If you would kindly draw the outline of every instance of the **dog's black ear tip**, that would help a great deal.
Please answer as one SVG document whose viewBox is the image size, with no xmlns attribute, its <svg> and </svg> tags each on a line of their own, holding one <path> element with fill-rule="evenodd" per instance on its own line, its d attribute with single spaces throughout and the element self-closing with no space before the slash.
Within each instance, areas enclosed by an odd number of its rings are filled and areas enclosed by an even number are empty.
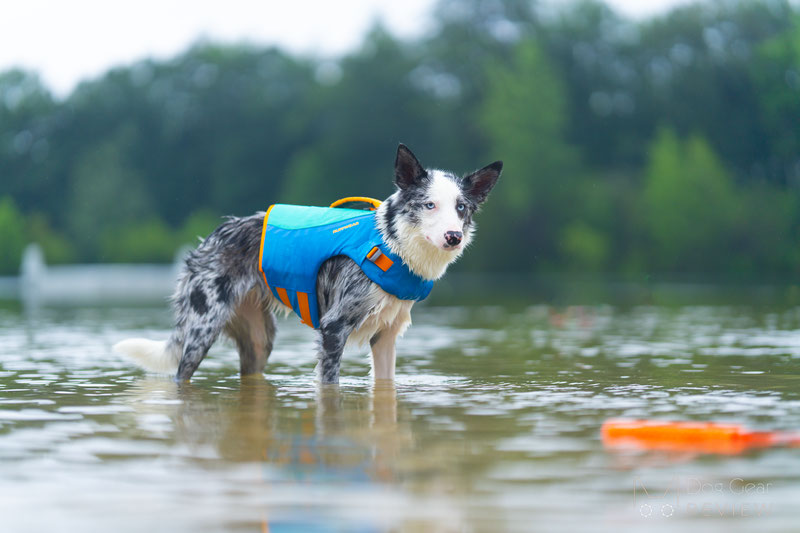
<svg viewBox="0 0 800 533">
<path fill-rule="evenodd" d="M 502 171 L 503 167 L 503 161 L 499 160 L 490 164 L 489 167 L 490 168 L 498 172 L 499 173 Z"/>
<path fill-rule="evenodd" d="M 398 147 L 395 163 L 395 183 L 402 189 L 409 187 L 420 179 L 426 177 L 427 173 L 411 150 L 401 142 Z"/>
</svg>

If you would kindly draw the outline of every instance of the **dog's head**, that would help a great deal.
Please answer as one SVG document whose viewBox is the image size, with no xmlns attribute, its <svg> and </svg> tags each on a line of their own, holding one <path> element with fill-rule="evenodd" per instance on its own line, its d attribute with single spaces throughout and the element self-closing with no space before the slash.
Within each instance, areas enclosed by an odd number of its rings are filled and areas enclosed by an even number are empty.
<svg viewBox="0 0 800 533">
<path fill-rule="evenodd" d="M 486 199 L 499 178 L 503 163 L 499 161 L 461 177 L 446 171 L 435 169 L 425 169 L 411 151 L 404 144 L 399 145 L 395 163 L 395 184 L 399 190 L 384 203 L 384 223 L 388 233 L 406 253 L 401 253 L 413 268 L 417 262 L 419 274 L 432 279 L 440 277 L 449 263 L 455 260 L 469 243 L 474 229 L 473 216 L 480 206 Z"/>
<path fill-rule="evenodd" d="M 415 156 L 405 145 L 399 144 L 395 165 L 395 182 L 400 192 L 409 220 L 430 245 L 446 252 L 456 252 L 466 247 L 469 243 L 473 228 L 472 217 L 479 207 L 486 199 L 499 178 L 503 165 L 501 161 L 497 161 L 481 169 L 461 177 L 446 171 L 434 169 L 425 170 Z"/>
</svg>

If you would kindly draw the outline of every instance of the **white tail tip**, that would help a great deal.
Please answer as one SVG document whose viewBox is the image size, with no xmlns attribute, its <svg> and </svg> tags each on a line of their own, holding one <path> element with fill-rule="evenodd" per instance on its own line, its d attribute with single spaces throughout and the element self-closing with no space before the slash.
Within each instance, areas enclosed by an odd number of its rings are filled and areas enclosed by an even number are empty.
<svg viewBox="0 0 800 533">
<path fill-rule="evenodd" d="M 126 356 L 132 359 L 143 368 L 149 371 L 158 373 L 173 374 L 177 371 L 179 358 L 172 350 L 168 350 L 166 341 L 155 341 L 139 338 L 134 338 L 121 341 L 113 346 L 113 351 Z"/>
</svg>

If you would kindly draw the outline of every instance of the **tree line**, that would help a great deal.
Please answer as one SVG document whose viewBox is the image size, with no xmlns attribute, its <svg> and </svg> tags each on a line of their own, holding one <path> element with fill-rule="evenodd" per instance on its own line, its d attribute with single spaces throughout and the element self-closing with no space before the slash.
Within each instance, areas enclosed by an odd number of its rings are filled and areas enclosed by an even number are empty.
<svg viewBox="0 0 800 533">
<path fill-rule="evenodd" d="M 57 99 L 32 71 L 13 70 L 0 73 L 0 272 L 15 273 L 24 244 L 39 241 L 49 262 L 170 261 L 177 247 L 211 231 L 222 215 L 246 215 L 278 201 L 322 205 L 348 194 L 385 197 L 391 192 L 392 164 L 397 142 L 407 143 L 426 165 L 468 171 L 500 158 L 505 162 L 504 174 L 479 218 L 479 239 L 458 268 L 483 272 L 600 272 L 631 276 L 653 273 L 725 275 L 741 278 L 789 278 L 800 271 L 800 12 L 787 0 L 703 1 L 641 22 L 626 19 L 599 1 L 582 1 L 558 8 L 517 0 L 440 0 L 434 9 L 434 26 L 424 37 L 402 41 L 376 23 L 357 50 L 335 59 L 294 55 L 278 48 L 201 42 L 168 61 L 145 59 L 81 83 L 68 97 Z"/>
</svg>

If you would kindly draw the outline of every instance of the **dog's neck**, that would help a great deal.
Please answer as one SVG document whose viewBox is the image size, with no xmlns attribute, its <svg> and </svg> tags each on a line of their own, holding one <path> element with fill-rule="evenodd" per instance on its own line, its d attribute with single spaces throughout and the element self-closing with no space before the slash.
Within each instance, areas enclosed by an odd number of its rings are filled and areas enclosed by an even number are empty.
<svg viewBox="0 0 800 533">
<path fill-rule="evenodd" d="M 398 255 L 408 266 L 411 271 L 426 280 L 436 280 L 442 277 L 450 263 L 454 262 L 461 254 L 463 249 L 455 251 L 445 251 L 431 244 L 416 227 L 403 220 L 401 216 L 393 216 L 393 210 L 399 209 L 399 192 L 396 192 L 380 205 L 376 212 L 376 220 L 378 229 L 384 241 L 392 253 Z"/>
</svg>

